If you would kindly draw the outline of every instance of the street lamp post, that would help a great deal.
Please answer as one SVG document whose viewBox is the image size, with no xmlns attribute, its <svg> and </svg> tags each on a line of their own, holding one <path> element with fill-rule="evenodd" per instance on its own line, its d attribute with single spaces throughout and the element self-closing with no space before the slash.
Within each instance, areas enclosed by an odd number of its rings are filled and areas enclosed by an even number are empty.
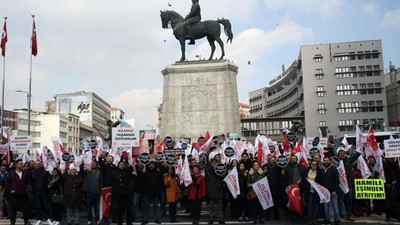
<svg viewBox="0 0 400 225">
<path fill-rule="evenodd" d="M 397 102 L 397 97 L 400 93 L 398 92 L 397 91 L 394 95 L 395 102 L 394 106 L 395 116 L 394 124 L 395 122 L 395 130 L 397 133 L 397 125 L 398 117 L 397 108 L 398 100 Z"/>
<path fill-rule="evenodd" d="M 27 94 L 27 98 L 28 112 L 28 136 L 30 135 L 30 131 L 31 115 L 31 96 L 29 92 L 21 90 L 17 90 L 16 92 L 21 93 L 25 93 Z"/>
</svg>

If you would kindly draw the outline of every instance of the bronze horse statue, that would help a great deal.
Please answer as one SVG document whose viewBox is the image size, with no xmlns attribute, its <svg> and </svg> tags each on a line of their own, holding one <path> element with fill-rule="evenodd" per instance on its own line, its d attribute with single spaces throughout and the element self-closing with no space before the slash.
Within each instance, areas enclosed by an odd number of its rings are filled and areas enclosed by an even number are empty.
<svg viewBox="0 0 400 225">
<path fill-rule="evenodd" d="M 228 41 L 232 42 L 233 36 L 231 29 L 231 22 L 227 19 L 220 19 L 216 20 L 209 20 L 194 24 L 191 27 L 193 34 L 194 39 L 200 39 L 206 36 L 211 48 L 211 54 L 209 60 L 212 60 L 213 55 L 215 50 L 215 46 L 214 42 L 217 41 L 221 48 L 222 53 L 220 59 L 221 61 L 225 55 L 224 48 L 224 44 L 220 37 L 221 29 L 219 24 L 223 24 L 225 33 L 228 37 L 227 42 L 228 44 Z M 185 60 L 185 40 L 189 40 L 190 38 L 186 29 L 185 28 L 185 22 L 183 17 L 178 13 L 174 11 L 161 11 L 162 28 L 166 29 L 169 28 L 169 22 L 173 30 L 173 33 L 176 38 L 180 42 L 182 55 L 180 61 L 181 62 Z"/>
</svg>

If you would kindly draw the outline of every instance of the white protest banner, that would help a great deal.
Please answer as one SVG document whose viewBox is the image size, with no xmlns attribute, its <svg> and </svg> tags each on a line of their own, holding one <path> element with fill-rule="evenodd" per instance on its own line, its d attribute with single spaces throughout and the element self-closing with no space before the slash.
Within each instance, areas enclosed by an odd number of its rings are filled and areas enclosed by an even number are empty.
<svg viewBox="0 0 400 225">
<path fill-rule="evenodd" d="M 342 190 L 344 194 L 347 194 L 349 191 L 349 187 L 348 183 L 344 166 L 343 161 L 344 160 L 341 160 L 338 167 L 337 168 L 339 174 L 339 178 L 340 182 L 339 186 Z"/>
<path fill-rule="evenodd" d="M 331 195 L 328 189 L 317 183 L 307 178 L 308 181 L 313 187 L 317 192 L 320 198 L 320 203 L 329 203 L 330 201 Z"/>
<path fill-rule="evenodd" d="M 11 136 L 10 143 L 10 149 L 13 153 L 17 153 L 21 154 L 26 152 L 28 150 L 32 149 L 32 137 L 30 136 Z"/>
<path fill-rule="evenodd" d="M 400 139 L 390 139 L 388 140 L 384 140 L 385 156 L 385 158 L 393 158 L 400 157 Z"/>
<path fill-rule="evenodd" d="M 240 196 L 240 192 L 237 168 L 235 166 L 228 174 L 224 179 L 231 193 L 234 198 L 235 200 L 239 194 Z"/>
<path fill-rule="evenodd" d="M 264 210 L 269 208 L 273 206 L 274 205 L 273 202 L 272 196 L 269 185 L 267 177 L 264 178 L 252 184 L 252 187 L 256 194 Z"/>
<path fill-rule="evenodd" d="M 0 154 L 7 154 L 8 150 L 9 151 L 10 144 L 9 142 L 5 144 L 0 144 Z"/>
<path fill-rule="evenodd" d="M 112 147 L 114 148 L 127 147 L 138 147 L 140 146 L 139 139 L 139 130 L 135 128 L 112 128 Z"/>
</svg>

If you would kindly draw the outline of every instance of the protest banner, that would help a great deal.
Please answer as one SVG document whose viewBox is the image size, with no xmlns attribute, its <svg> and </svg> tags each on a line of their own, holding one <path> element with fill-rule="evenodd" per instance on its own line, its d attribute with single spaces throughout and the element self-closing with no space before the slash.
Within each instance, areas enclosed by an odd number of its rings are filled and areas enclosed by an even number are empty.
<svg viewBox="0 0 400 225">
<path fill-rule="evenodd" d="M 273 206 L 274 205 L 271 192 L 268 181 L 268 179 L 269 178 L 265 177 L 264 178 L 252 184 L 252 187 L 258 198 L 263 208 L 263 210 L 267 209 Z"/>
<path fill-rule="evenodd" d="M 32 149 L 32 137 L 30 136 L 11 136 L 10 142 L 11 142 L 10 146 L 10 150 L 14 153 L 20 154 L 24 153 L 28 150 Z"/>
<path fill-rule="evenodd" d="M 384 140 L 385 156 L 385 158 L 393 158 L 400 157 L 400 139 L 387 139 L 389 140 Z"/>
<path fill-rule="evenodd" d="M 385 192 L 384 184 L 384 180 L 382 179 L 355 179 L 355 191 L 356 199 L 386 199 Z"/>
<path fill-rule="evenodd" d="M 226 181 L 227 186 L 231 193 L 234 199 L 236 199 L 238 195 L 240 195 L 239 181 L 238 176 L 237 168 L 235 166 L 228 174 L 224 179 L 225 183 Z"/>
<path fill-rule="evenodd" d="M 313 187 L 317 192 L 319 196 L 320 200 L 320 203 L 329 203 L 331 198 L 331 195 L 328 189 L 317 183 L 307 178 L 307 180 Z"/>
<path fill-rule="evenodd" d="M 113 148 L 130 147 L 138 147 L 140 146 L 139 141 L 139 136 L 138 129 L 134 128 L 112 128 L 112 146 Z"/>
<path fill-rule="evenodd" d="M 337 168 L 339 174 L 339 178 L 340 182 L 339 186 L 342 190 L 344 194 L 347 194 L 349 191 L 349 187 L 345 170 L 343 161 L 341 159 L 339 165 Z"/>
</svg>

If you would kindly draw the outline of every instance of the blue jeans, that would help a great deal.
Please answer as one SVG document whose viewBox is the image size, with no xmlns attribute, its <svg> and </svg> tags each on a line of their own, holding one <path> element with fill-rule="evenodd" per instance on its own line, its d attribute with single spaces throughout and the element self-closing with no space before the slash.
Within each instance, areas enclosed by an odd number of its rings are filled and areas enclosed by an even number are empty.
<svg viewBox="0 0 400 225">
<path fill-rule="evenodd" d="M 134 192 L 133 198 L 132 211 L 132 219 L 133 221 L 136 217 L 136 214 L 138 206 L 140 201 L 142 202 L 141 206 L 142 210 L 142 219 L 143 217 L 143 198 L 144 194 L 142 193 Z"/>
<path fill-rule="evenodd" d="M 44 221 L 48 219 L 49 219 L 49 200 L 48 202 L 49 197 L 47 192 L 45 191 L 39 191 L 35 193 L 35 200 L 37 219 L 40 220 Z M 42 214 L 42 212 L 44 214 L 44 218 Z"/>
<path fill-rule="evenodd" d="M 93 219 L 92 210 L 94 208 L 95 219 L 97 223 L 99 220 L 99 211 L 100 195 L 97 193 L 87 193 L 86 201 L 87 205 L 87 211 L 88 221 L 91 221 L 91 223 Z"/>
<path fill-rule="evenodd" d="M 324 203 L 324 206 L 325 220 L 330 220 L 330 207 L 332 204 L 334 216 L 334 221 L 339 221 L 339 217 L 338 202 L 338 195 L 333 196 L 331 192 L 331 199 L 329 203 Z"/>
<path fill-rule="evenodd" d="M 307 216 L 312 217 L 317 217 L 318 215 L 318 203 L 319 205 L 317 198 L 316 198 L 318 194 L 314 191 L 309 193 L 309 197 L 307 207 Z"/>
<path fill-rule="evenodd" d="M 349 188 L 349 192 L 346 194 L 345 195 L 341 189 L 340 188 L 338 195 L 338 202 L 339 214 L 340 216 L 344 216 L 344 211 L 342 202 L 344 203 L 347 217 L 352 216 L 353 206 L 352 202 L 353 192 L 353 188 Z"/>
</svg>

